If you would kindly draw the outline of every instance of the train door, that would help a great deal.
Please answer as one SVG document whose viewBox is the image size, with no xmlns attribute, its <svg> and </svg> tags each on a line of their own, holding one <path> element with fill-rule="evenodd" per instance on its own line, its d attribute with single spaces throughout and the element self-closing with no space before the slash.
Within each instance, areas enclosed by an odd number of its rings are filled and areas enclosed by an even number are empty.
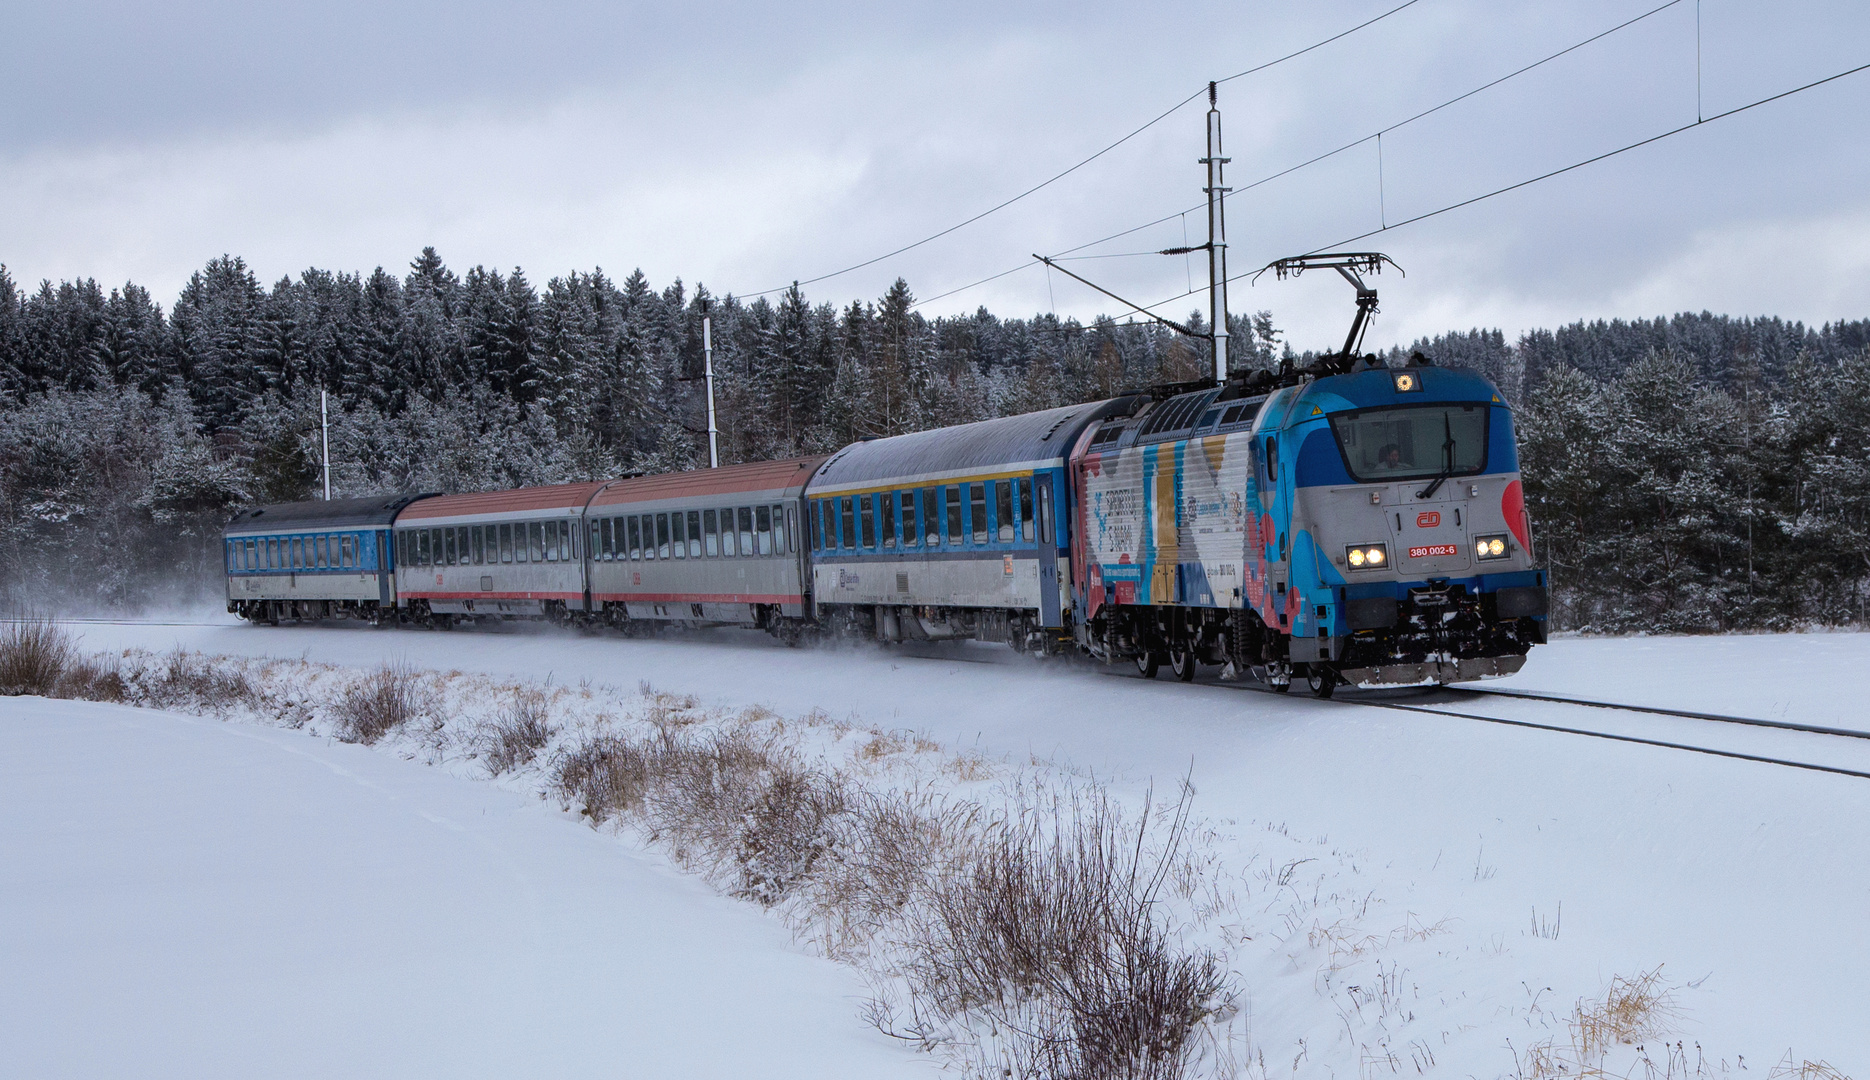
<svg viewBox="0 0 1870 1080">
<path fill-rule="evenodd" d="M 1036 516 L 1039 568 L 1039 594 L 1041 625 L 1050 628 L 1063 626 L 1058 587 L 1057 541 L 1054 506 L 1054 473 L 1034 474 L 1037 501 Z"/>
<path fill-rule="evenodd" d="M 377 573 L 379 593 L 379 604 L 385 608 L 393 606 L 395 599 L 394 572 L 396 568 L 392 559 L 393 545 L 391 541 L 392 533 L 388 531 L 377 531 L 374 535 L 374 563 Z"/>
</svg>

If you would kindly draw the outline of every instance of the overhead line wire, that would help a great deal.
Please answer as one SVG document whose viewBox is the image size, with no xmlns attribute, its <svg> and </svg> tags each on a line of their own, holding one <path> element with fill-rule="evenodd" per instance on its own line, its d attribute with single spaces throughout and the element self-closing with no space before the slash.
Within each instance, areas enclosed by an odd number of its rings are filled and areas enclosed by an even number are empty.
<svg viewBox="0 0 1870 1080">
<path fill-rule="evenodd" d="M 981 220 L 1053 184 L 1119 147 L 1200 97 L 1208 89 L 1204 86 L 1140 126 L 1082 160 L 994 206 L 960 222 L 894 250 L 829 273 L 756 292 L 743 294 L 743 298 L 775 294 L 796 286 L 816 283 L 867 267 L 917 248 Z M 1344 31 L 1295 51 L 1217 81 L 1230 81 L 1283 63 L 1354 33 L 1418 3 L 1421 0 L 1404 0 L 1404 2 Z"/>
<path fill-rule="evenodd" d="M 1689 130 L 1712 123 L 1870 69 L 1870 62 L 1831 75 L 1680 126 L 1548 172 L 1408 218 L 1383 228 L 1372 230 L 1307 251 L 1307 255 L 1316 254 L 1431 218 L 1490 199 L 1654 143 Z M 1145 306 L 1141 310 L 1148 311 L 1197 293 L 1203 289 L 1193 289 Z M 1231 283 L 1258 273 L 1257 269 L 1230 276 L 1226 281 Z"/>
<path fill-rule="evenodd" d="M 1383 228 L 1369 231 L 1306 253 L 1313 254 L 1389 231 L 1471 205 L 1642 147 L 1681 133 L 1826 84 L 1869 69 L 1870 62 L 1811 82 L 1680 126 L 1548 172 L 1430 211 L 1403 220 Z"/>
<path fill-rule="evenodd" d="M 1296 172 L 1387 134 L 1526 73 L 1679 4 L 1686 0 L 1668 0 L 1658 6 L 1524 66 L 1379 130 L 1309 159 L 1224 193 L 1223 200 Z M 1053 257 L 1068 255 L 1159 224 L 1202 208 L 1203 203 L 1095 241 L 1064 250 Z M 914 306 L 918 307 L 998 279 L 1030 265 L 1031 261 L 921 301 Z M 1336 39 L 1332 38 L 1216 82 L 1229 81 L 1295 57 Z M 1381 19 L 1410 5 L 1405 4 L 1376 17 Z M 1340 37 L 1367 26 L 1367 22 L 1342 33 Z M 1191 289 L 1188 295 L 1200 290 Z"/>
<path fill-rule="evenodd" d="M 1324 160 L 1389 133 L 1525 73 L 1683 2 L 1685 0 L 1669 0 L 1661 5 L 1527 65 L 1400 121 L 1334 149 L 1238 188 L 1233 193 L 1244 192 Z"/>
</svg>

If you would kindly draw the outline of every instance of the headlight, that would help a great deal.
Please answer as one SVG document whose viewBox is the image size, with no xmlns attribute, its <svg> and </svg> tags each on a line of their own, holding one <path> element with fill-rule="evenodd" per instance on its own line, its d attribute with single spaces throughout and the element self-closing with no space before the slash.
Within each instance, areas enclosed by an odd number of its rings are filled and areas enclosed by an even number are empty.
<svg viewBox="0 0 1870 1080">
<path fill-rule="evenodd" d="M 1418 373 L 1411 371 L 1397 371 L 1392 373 L 1393 384 L 1395 391 L 1400 393 L 1421 392 L 1422 386 Z"/>
<path fill-rule="evenodd" d="M 1478 559 L 1485 560 L 1492 560 L 1506 558 L 1511 552 L 1507 537 L 1502 534 L 1499 535 L 1480 536 L 1475 538 L 1475 552 Z"/>
<path fill-rule="evenodd" d="M 1384 567 L 1387 563 L 1387 555 L 1386 546 L 1382 544 L 1364 544 L 1348 547 L 1346 553 L 1346 561 L 1352 569 L 1376 569 Z"/>
</svg>

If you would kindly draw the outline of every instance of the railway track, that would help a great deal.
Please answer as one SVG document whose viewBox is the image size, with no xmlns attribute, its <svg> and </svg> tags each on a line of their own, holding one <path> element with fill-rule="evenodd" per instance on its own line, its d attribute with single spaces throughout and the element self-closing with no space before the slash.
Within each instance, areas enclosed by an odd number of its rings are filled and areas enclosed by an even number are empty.
<svg viewBox="0 0 1870 1080">
<path fill-rule="evenodd" d="M 1335 698 L 1344 704 L 1446 716 L 1480 722 L 1603 739 L 1870 780 L 1870 771 L 1841 766 L 1629 733 L 1444 708 L 1439 702 L 1423 703 L 1364 697 Z M 1664 716 L 1673 718 L 1778 730 L 1834 738 L 1870 740 L 1870 733 L 1846 729 L 1656 707 L 1628 705 L 1530 692 L 1459 687 L 1438 687 L 1429 693 L 1450 694 L 1472 701 L 1488 698 L 1513 699 L 1632 714 Z"/>
</svg>

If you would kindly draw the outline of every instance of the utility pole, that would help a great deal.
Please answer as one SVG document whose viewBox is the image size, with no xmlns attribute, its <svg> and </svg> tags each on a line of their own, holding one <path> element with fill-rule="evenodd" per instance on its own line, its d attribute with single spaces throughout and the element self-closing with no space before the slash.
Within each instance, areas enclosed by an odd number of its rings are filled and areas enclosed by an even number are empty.
<svg viewBox="0 0 1870 1080">
<path fill-rule="evenodd" d="M 328 433 L 328 413 L 327 392 L 321 388 L 321 435 L 323 470 L 323 496 L 325 501 L 330 501 L 331 497 L 329 440 Z"/>
<path fill-rule="evenodd" d="M 1208 249 L 1210 268 L 1211 327 L 1216 383 L 1224 383 L 1228 374 L 1227 342 L 1228 338 L 1226 247 L 1224 219 L 1224 198 L 1229 189 L 1224 186 L 1222 166 L 1230 160 L 1222 155 L 1221 119 L 1218 110 L 1216 83 L 1211 81 L 1208 90 L 1211 106 L 1207 116 L 1207 156 L 1200 161 L 1207 166 L 1208 227 Z"/>
<path fill-rule="evenodd" d="M 718 468 L 718 437 L 712 366 L 711 327 L 711 318 L 704 313 L 703 326 L 704 350 L 704 373 L 707 401 L 708 432 L 710 468 Z"/>
</svg>

